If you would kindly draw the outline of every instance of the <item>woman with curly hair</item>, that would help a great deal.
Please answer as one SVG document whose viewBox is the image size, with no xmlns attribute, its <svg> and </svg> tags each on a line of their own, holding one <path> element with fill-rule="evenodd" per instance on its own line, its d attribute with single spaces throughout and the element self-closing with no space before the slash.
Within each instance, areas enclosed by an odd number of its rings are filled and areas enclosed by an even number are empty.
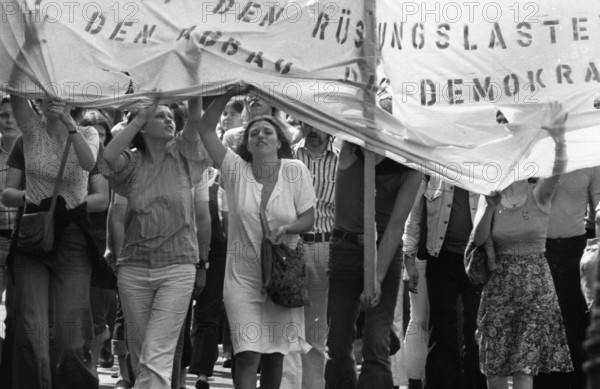
<svg viewBox="0 0 600 389">
<path fill-rule="evenodd" d="M 235 358 L 235 369 L 234 384 L 237 389 L 256 389 L 256 371 L 262 359 L 261 388 L 279 388 L 282 374 L 283 358 L 289 351 L 293 343 L 302 341 L 304 317 L 302 308 L 291 309 L 275 304 L 263 290 L 260 249 L 263 236 L 260 213 L 264 211 L 271 233 L 269 237 L 275 243 L 284 243 L 292 247 L 296 246 L 300 233 L 310 231 L 314 222 L 314 207 L 316 199 L 309 171 L 301 161 L 292 159 L 292 151 L 281 124 L 271 116 L 257 116 L 246 125 L 237 155 L 221 143 L 214 128 L 224 107 L 231 95 L 226 94 L 217 98 L 207 111 L 200 126 L 202 140 L 213 161 L 221 167 L 222 180 L 228 197 L 230 215 L 224 289 L 224 300 L 230 326 Z"/>
</svg>

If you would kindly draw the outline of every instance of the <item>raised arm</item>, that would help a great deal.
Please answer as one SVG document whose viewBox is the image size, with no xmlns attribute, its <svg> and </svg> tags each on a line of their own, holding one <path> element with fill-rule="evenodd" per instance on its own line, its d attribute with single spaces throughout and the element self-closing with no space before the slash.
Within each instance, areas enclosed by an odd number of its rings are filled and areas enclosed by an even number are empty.
<svg viewBox="0 0 600 389">
<path fill-rule="evenodd" d="M 558 186 L 561 175 L 565 172 L 567 161 L 565 134 L 565 125 L 568 115 L 562 111 L 562 107 L 558 102 L 553 102 L 550 107 L 550 111 L 554 121 L 551 125 L 541 127 L 550 133 L 555 144 L 555 156 L 553 170 L 553 176 L 549 178 L 540 180 L 534 188 L 533 193 L 537 201 L 540 206 L 550 206 L 553 197 Z"/>
<path fill-rule="evenodd" d="M 86 171 L 91 172 L 96 165 L 96 160 L 98 153 L 99 143 L 98 145 L 99 139 L 97 135 L 95 137 L 96 142 L 93 146 L 89 144 L 87 140 L 82 133 L 78 131 L 77 125 L 71 116 L 68 107 L 66 103 L 58 101 L 50 101 L 48 104 L 48 111 L 57 114 L 61 121 L 48 120 L 47 126 L 56 126 L 58 131 L 66 129 L 71 140 L 80 166 Z"/>
<path fill-rule="evenodd" d="M 193 142 L 197 142 L 199 138 L 199 132 L 200 124 L 202 116 L 202 97 L 195 97 L 188 100 L 188 115 L 184 127 L 182 131 L 182 135 L 186 141 Z"/>
<path fill-rule="evenodd" d="M 149 107 L 142 109 L 130 123 L 121 131 L 114 138 L 106 147 L 102 157 L 111 170 L 116 170 L 119 159 L 124 151 L 129 148 L 135 136 L 154 113 L 158 104 L 158 99 Z"/>
<path fill-rule="evenodd" d="M 233 93 L 228 93 L 216 97 L 202 117 L 197 128 L 198 132 L 209 155 L 217 166 L 221 166 L 227 152 L 227 149 L 219 138 L 216 132 L 216 126 L 222 112 L 230 98 L 233 97 Z"/>
<path fill-rule="evenodd" d="M 28 100 L 23 98 L 16 95 L 11 95 L 10 100 L 14 116 L 18 125 L 21 129 L 33 118 L 38 116 L 31 106 Z"/>
</svg>

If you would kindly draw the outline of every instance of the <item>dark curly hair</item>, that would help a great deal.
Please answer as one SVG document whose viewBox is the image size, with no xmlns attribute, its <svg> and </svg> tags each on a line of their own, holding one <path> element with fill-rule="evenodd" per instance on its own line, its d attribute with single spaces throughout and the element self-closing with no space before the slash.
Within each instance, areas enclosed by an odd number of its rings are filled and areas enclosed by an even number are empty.
<svg viewBox="0 0 600 389">
<path fill-rule="evenodd" d="M 291 144 L 284 132 L 284 125 L 279 120 L 272 116 L 265 115 L 263 116 L 259 116 L 247 123 L 243 134 L 242 141 L 237 150 L 238 155 L 246 162 L 252 162 L 252 155 L 248 149 L 249 130 L 254 124 L 261 121 L 265 121 L 271 124 L 275 129 L 278 139 L 281 143 L 281 146 L 278 151 L 277 155 L 279 159 L 283 158 L 292 159 L 294 158 Z"/>
</svg>

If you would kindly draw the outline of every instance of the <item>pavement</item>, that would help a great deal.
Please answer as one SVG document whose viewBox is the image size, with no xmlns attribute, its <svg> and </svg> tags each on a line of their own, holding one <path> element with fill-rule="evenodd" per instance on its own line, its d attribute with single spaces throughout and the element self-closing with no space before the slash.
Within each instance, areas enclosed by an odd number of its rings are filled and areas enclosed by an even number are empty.
<svg viewBox="0 0 600 389">
<path fill-rule="evenodd" d="M 211 389 L 234 389 L 231 375 L 231 369 L 222 367 L 224 359 L 221 354 L 214 368 L 214 376 L 209 379 L 209 384 Z M 112 378 L 112 374 L 118 370 L 115 357 L 115 365 L 111 368 L 104 368 L 98 367 L 98 374 L 100 381 L 100 389 L 112 389 L 117 381 L 117 378 Z M 4 320 L 6 313 L 4 303 L 0 304 L 0 336 L 4 337 Z M 195 383 L 197 376 L 188 374 L 185 386 L 186 389 L 194 389 Z M 509 389 L 512 389 L 512 382 L 509 382 Z M 400 389 L 407 389 L 407 386 L 401 386 Z"/>
<path fill-rule="evenodd" d="M 228 368 L 223 368 L 222 364 L 224 360 L 222 357 L 219 357 L 214 372 L 214 376 L 209 379 L 209 384 L 211 389 L 233 389 L 233 385 L 231 377 L 231 370 Z M 112 373 L 117 371 L 117 364 L 115 359 L 115 367 L 108 369 L 98 367 L 98 374 L 100 381 L 100 389 L 112 389 L 118 379 L 111 377 Z M 197 377 L 188 373 L 185 388 L 194 389 L 195 382 Z"/>
</svg>

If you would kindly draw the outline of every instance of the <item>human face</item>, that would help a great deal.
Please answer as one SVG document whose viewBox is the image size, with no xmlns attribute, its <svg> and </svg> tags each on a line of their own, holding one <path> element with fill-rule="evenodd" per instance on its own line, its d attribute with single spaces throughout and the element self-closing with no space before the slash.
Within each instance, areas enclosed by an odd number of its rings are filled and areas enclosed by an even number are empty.
<svg viewBox="0 0 600 389">
<path fill-rule="evenodd" d="M 93 126 L 96 130 L 98 132 L 99 140 L 100 138 L 100 143 L 104 145 L 106 140 L 106 130 L 104 127 L 104 126 L 98 124 Z"/>
<path fill-rule="evenodd" d="M 220 121 L 221 127 L 224 131 L 228 131 L 229 129 L 238 127 L 242 126 L 242 120 L 241 113 L 230 107 L 226 107 L 223 111 L 221 115 Z"/>
<path fill-rule="evenodd" d="M 272 106 L 264 99 L 257 96 L 251 96 L 247 98 L 248 105 L 251 115 L 255 117 L 262 115 L 271 115 Z"/>
<path fill-rule="evenodd" d="M 278 150 L 281 146 L 281 143 L 278 137 L 275 127 L 268 121 L 262 120 L 253 124 L 248 133 L 248 150 L 253 156 L 259 154 L 267 156 L 277 155 Z"/>
<path fill-rule="evenodd" d="M 142 130 L 143 135 L 147 138 L 164 139 L 173 139 L 175 132 L 175 124 L 170 109 L 165 106 L 158 106 L 153 115 L 146 123 Z"/>
<path fill-rule="evenodd" d="M 9 138 L 16 138 L 21 133 L 18 127 L 15 119 L 13 115 L 12 107 L 10 103 L 5 103 L 0 106 L 0 133 L 2 137 Z"/>
<path fill-rule="evenodd" d="M 325 132 L 318 130 L 309 124 L 302 122 L 301 128 L 305 138 L 305 142 L 307 146 L 320 147 L 326 144 L 328 135 Z"/>
</svg>

